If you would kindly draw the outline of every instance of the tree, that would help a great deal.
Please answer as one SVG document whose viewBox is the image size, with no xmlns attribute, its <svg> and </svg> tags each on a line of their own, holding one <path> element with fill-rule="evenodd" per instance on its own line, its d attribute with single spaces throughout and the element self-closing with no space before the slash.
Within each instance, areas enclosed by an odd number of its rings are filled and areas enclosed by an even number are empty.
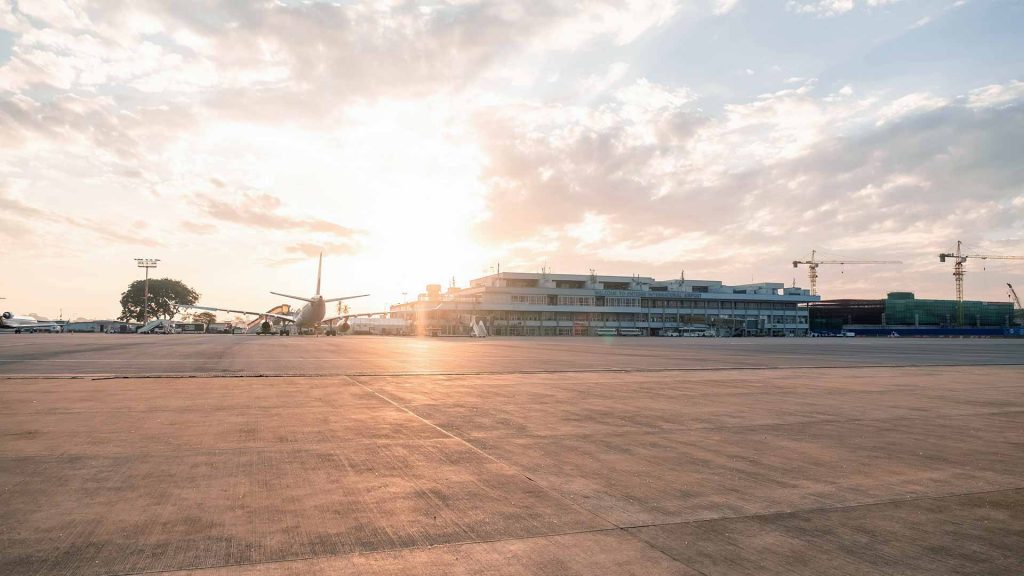
<svg viewBox="0 0 1024 576">
<path fill-rule="evenodd" d="M 194 313 L 191 318 L 193 322 L 201 323 L 209 327 L 209 325 L 216 322 L 216 315 L 211 312 L 206 311 L 202 312 Z"/>
<path fill-rule="evenodd" d="M 149 318 L 172 318 L 179 312 L 180 306 L 194 304 L 200 296 L 195 290 L 178 280 L 166 278 L 156 279 L 150 278 L 149 285 L 148 314 L 144 315 Z M 120 302 L 122 309 L 122 313 L 118 320 L 126 321 L 130 320 L 143 321 L 143 308 L 145 284 L 145 280 L 135 280 L 122 295 Z"/>
</svg>

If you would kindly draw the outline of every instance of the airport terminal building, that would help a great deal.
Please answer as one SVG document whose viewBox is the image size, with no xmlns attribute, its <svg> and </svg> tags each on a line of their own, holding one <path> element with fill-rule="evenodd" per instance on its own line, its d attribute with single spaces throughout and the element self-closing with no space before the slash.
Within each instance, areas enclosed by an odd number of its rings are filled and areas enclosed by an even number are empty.
<svg viewBox="0 0 1024 576">
<path fill-rule="evenodd" d="M 677 279 L 659 282 L 649 277 L 504 272 L 472 280 L 468 289 L 452 287 L 443 293 L 440 285 L 431 285 L 416 301 L 390 306 L 391 317 L 406 320 L 416 334 L 466 335 L 472 332 L 473 326 L 482 322 L 489 334 L 499 336 L 685 335 L 689 334 L 731 336 L 802 336 L 808 333 L 808 309 L 801 305 L 820 300 L 806 289 L 785 287 L 782 283 L 762 283 L 728 286 L 719 281 Z"/>
</svg>

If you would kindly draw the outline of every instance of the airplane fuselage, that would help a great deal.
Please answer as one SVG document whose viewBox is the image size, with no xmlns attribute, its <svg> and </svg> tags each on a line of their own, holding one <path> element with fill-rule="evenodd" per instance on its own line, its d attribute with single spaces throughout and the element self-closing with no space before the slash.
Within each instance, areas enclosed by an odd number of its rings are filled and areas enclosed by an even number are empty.
<svg viewBox="0 0 1024 576">
<path fill-rule="evenodd" d="M 314 297 L 297 312 L 295 322 L 296 326 L 301 329 L 306 328 L 314 328 L 323 320 L 326 314 L 326 305 L 322 296 L 314 296 Z"/>
<path fill-rule="evenodd" d="M 35 318 L 27 316 L 20 316 L 10 312 L 3 312 L 0 316 L 0 328 L 14 329 L 19 328 L 44 327 L 55 326 L 56 324 L 50 321 L 39 321 Z"/>
<path fill-rule="evenodd" d="M 37 320 L 34 318 L 16 315 L 10 312 L 4 312 L 0 317 L 0 326 L 11 328 L 29 326 L 37 324 Z"/>
</svg>

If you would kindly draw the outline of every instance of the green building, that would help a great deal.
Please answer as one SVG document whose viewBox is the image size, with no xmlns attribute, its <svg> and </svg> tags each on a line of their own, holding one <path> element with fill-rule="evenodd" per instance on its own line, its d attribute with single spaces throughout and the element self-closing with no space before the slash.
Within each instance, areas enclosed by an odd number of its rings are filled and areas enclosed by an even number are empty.
<svg viewBox="0 0 1024 576">
<path fill-rule="evenodd" d="M 954 300 L 942 300 L 916 299 L 913 293 L 905 292 L 891 292 L 886 299 L 884 307 L 884 323 L 888 325 L 925 325 L 956 325 L 958 317 L 958 303 Z M 987 327 L 1009 325 L 1014 315 L 1012 303 L 1006 302 L 963 301 L 963 325 Z"/>
<path fill-rule="evenodd" d="M 892 292 L 883 300 L 826 300 L 806 305 L 810 313 L 810 329 L 818 331 L 837 331 L 846 326 L 904 326 L 949 327 L 958 325 L 958 303 L 954 300 L 916 299 L 912 292 Z M 963 327 L 1005 327 L 1014 323 L 1014 310 L 1010 302 L 963 301 Z"/>
</svg>

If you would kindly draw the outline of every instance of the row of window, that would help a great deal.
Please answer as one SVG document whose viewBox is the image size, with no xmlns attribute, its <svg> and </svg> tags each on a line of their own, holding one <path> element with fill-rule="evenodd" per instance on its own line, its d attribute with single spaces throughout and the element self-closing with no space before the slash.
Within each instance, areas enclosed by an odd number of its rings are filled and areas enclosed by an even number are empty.
<svg viewBox="0 0 1024 576">
<path fill-rule="evenodd" d="M 563 306 L 581 306 L 647 308 L 666 308 L 703 309 L 707 308 L 724 309 L 762 309 L 789 310 L 797 308 L 797 303 L 787 302 L 752 302 L 728 300 L 672 299 L 659 299 L 628 297 L 582 296 L 546 295 L 492 294 L 487 296 L 485 302 L 493 304 L 517 304 Z"/>
<path fill-rule="evenodd" d="M 595 300 L 593 296 L 560 296 L 558 298 L 558 305 L 563 306 L 595 306 Z"/>
<path fill-rule="evenodd" d="M 495 311 L 476 315 L 477 319 L 489 319 L 499 321 L 563 321 L 586 322 L 640 322 L 702 324 L 710 320 L 724 317 L 740 319 L 758 320 L 763 316 L 755 313 L 740 313 L 724 315 L 716 314 L 659 314 L 637 313 L 586 313 L 519 311 Z M 767 315 L 767 323 L 807 324 L 807 315 L 776 315 Z M 436 312 L 431 315 L 432 322 L 465 318 L 465 314 Z"/>
<path fill-rule="evenodd" d="M 480 319 L 523 321 L 563 321 L 586 322 L 633 322 L 678 323 L 688 324 L 705 322 L 705 319 L 720 318 L 730 318 L 752 320 L 766 318 L 768 323 L 807 323 L 807 314 L 790 314 L 760 311 L 693 313 L 630 313 L 542 311 L 476 311 L 472 313 L 455 310 L 434 310 L 426 313 L 426 321 L 433 323 L 469 323 L 473 317 Z M 415 321 L 417 316 L 413 314 L 396 314 L 396 316 Z"/>
<path fill-rule="evenodd" d="M 549 297 L 546 295 L 511 295 L 510 303 L 515 304 L 545 305 L 549 305 Z"/>
<path fill-rule="evenodd" d="M 492 329 L 495 336 L 600 336 L 599 329 L 583 327 L 549 327 L 527 326 L 497 326 Z M 750 334 L 757 334 L 777 336 L 790 335 L 806 335 L 806 329 L 791 328 L 785 329 L 775 329 L 753 330 L 746 332 Z M 646 336 L 655 331 L 641 328 L 639 332 L 639 336 Z"/>
<path fill-rule="evenodd" d="M 603 297 L 603 305 L 610 307 L 636 307 L 640 306 L 640 298 L 620 297 Z M 598 305 L 602 305 L 601 302 L 602 298 L 598 298 Z"/>
</svg>

